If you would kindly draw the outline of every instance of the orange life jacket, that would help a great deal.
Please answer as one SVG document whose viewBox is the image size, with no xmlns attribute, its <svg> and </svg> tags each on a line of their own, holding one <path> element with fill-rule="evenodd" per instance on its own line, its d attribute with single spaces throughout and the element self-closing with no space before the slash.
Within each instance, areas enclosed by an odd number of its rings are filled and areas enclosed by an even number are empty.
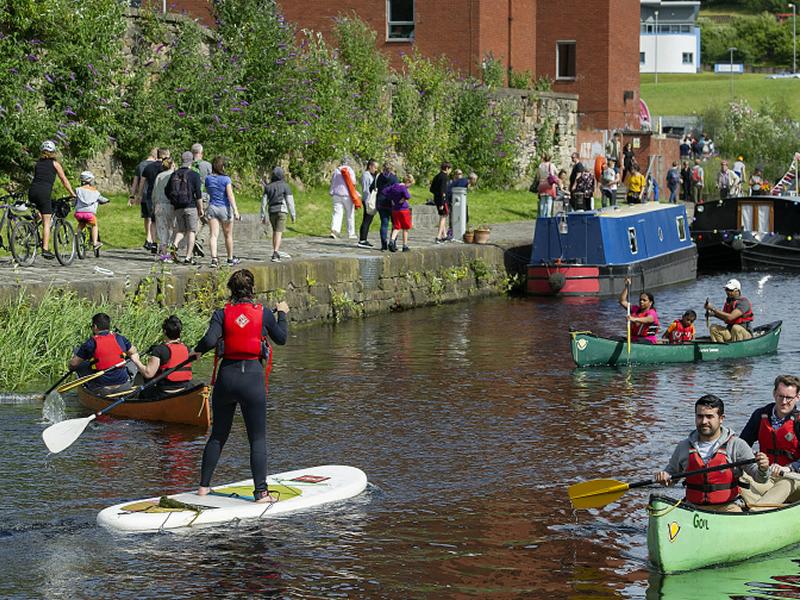
<svg viewBox="0 0 800 600">
<path fill-rule="evenodd" d="M 693 325 L 688 327 L 684 327 L 680 319 L 676 319 L 670 328 L 669 335 L 669 343 L 674 344 L 679 344 L 693 341 L 694 337 L 694 330 Z"/>
<path fill-rule="evenodd" d="M 169 359 L 164 363 L 160 364 L 156 375 L 158 375 L 178 365 L 189 357 L 189 351 L 186 345 L 180 342 L 167 342 L 165 345 L 169 352 Z M 191 363 L 188 363 L 177 369 L 165 377 L 166 380 L 172 382 L 184 382 L 192 380 L 192 370 Z"/>
<path fill-rule="evenodd" d="M 105 370 L 120 362 L 121 359 L 125 358 L 125 352 L 118 342 L 115 333 L 109 332 L 105 334 L 99 334 L 92 337 L 96 345 L 94 353 L 95 362 L 93 368 L 97 371 Z"/>
<path fill-rule="evenodd" d="M 686 500 L 696 505 L 713 505 L 724 504 L 734 501 L 739 495 L 738 481 L 734 475 L 732 468 L 686 477 Z M 721 445 L 707 463 L 703 462 L 696 448 L 690 448 L 686 471 L 689 471 L 727 464 L 729 462 L 726 447 L 729 440 Z"/>
<path fill-rule="evenodd" d="M 223 335 L 223 358 L 234 360 L 255 360 L 263 357 L 262 348 L 263 306 L 259 304 L 244 303 L 238 304 L 227 304 L 224 308 Z"/>
<path fill-rule="evenodd" d="M 759 449 L 770 457 L 770 462 L 776 462 L 783 467 L 800 458 L 800 445 L 797 438 L 796 429 L 796 415 L 792 413 L 777 430 L 772 427 L 769 414 L 762 413 L 758 435 Z"/>
<path fill-rule="evenodd" d="M 752 304 L 750 304 L 750 309 L 741 315 L 736 319 L 727 323 L 729 327 L 735 325 L 748 324 L 753 321 L 754 316 L 752 310 Z M 725 303 L 723 307 L 723 312 L 730 313 L 737 308 L 738 302 L 744 298 L 740 296 L 738 299 L 726 299 Z"/>
</svg>

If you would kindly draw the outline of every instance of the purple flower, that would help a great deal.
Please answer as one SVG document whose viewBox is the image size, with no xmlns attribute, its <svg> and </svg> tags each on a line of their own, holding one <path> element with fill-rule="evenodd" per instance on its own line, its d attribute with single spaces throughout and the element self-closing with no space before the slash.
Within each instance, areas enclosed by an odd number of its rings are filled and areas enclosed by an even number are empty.
<svg viewBox="0 0 800 600">
<path fill-rule="evenodd" d="M 29 41 L 29 43 L 32 45 L 41 45 L 42 43 L 42 41 L 38 39 L 34 38 Z"/>
<path fill-rule="evenodd" d="M 70 75 L 69 76 L 72 81 L 75 81 L 76 77 L 74 72 L 70 71 Z"/>
<path fill-rule="evenodd" d="M 38 57 L 36 55 L 32 54 L 28 54 L 26 58 L 27 58 L 28 61 L 32 62 L 36 62 L 38 61 Z"/>
<path fill-rule="evenodd" d="M 26 84 L 25 87 L 26 90 L 30 92 L 34 92 L 36 91 L 30 84 Z"/>
<path fill-rule="evenodd" d="M 15 105 L 15 109 L 19 112 L 23 112 L 23 108 L 21 104 L 18 101 Z"/>
<path fill-rule="evenodd" d="M 183 111 L 178 111 L 178 113 L 177 113 L 179 117 L 185 117 L 186 115 L 187 114 Z"/>
<path fill-rule="evenodd" d="M 154 60 L 150 59 L 152 60 L 148 60 L 143 66 L 147 67 L 153 64 L 154 62 Z"/>
<path fill-rule="evenodd" d="M 124 108 L 128 108 L 130 106 L 128 102 L 123 101 L 122 103 L 121 101 L 121 106 Z"/>
<path fill-rule="evenodd" d="M 18 74 L 18 69 L 17 69 L 13 67 L 11 69 L 10 67 L 10 72 L 15 75 Z"/>
<path fill-rule="evenodd" d="M 215 114 L 213 114 L 212 117 L 216 123 L 220 123 L 221 120 L 219 116 Z"/>
<path fill-rule="evenodd" d="M 54 81 L 52 77 L 48 74 L 46 73 L 44 76 L 47 81 L 52 84 Z"/>
<path fill-rule="evenodd" d="M 246 100 L 242 100 L 240 103 L 240 105 L 245 107 L 249 106 L 249 104 Z"/>
<path fill-rule="evenodd" d="M 77 114 L 73 111 L 71 107 L 67 107 L 64 111 L 64 114 L 68 116 L 77 116 Z"/>
<path fill-rule="evenodd" d="M 179 87 L 175 89 L 176 94 L 177 93 L 181 93 L 187 90 L 183 87 Z"/>
<path fill-rule="evenodd" d="M 98 74 L 95 68 L 92 63 L 88 63 L 87 66 L 88 70 L 94 75 L 96 76 Z"/>
<path fill-rule="evenodd" d="M 240 107 L 236 107 L 236 106 L 230 108 L 230 111 L 235 112 L 242 112 L 242 108 Z"/>
</svg>

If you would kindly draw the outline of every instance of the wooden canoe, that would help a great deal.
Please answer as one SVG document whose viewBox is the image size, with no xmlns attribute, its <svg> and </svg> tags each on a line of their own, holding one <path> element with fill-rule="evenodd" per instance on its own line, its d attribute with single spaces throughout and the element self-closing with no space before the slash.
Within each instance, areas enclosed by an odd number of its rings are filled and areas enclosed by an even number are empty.
<svg viewBox="0 0 800 600">
<path fill-rule="evenodd" d="M 201 383 L 180 393 L 149 399 L 143 399 L 135 398 L 128 400 L 112 410 L 109 414 L 115 417 L 186 424 L 207 429 L 211 424 L 208 387 L 205 383 Z M 94 411 L 104 409 L 117 399 L 99 396 L 93 391 L 81 386 L 78 390 L 78 398 L 83 405 Z"/>
<path fill-rule="evenodd" d="M 629 355 L 625 338 L 603 338 L 586 331 L 570 332 L 572 357 L 578 367 L 597 366 L 610 366 L 634 364 L 681 363 L 745 358 L 776 352 L 781 332 L 782 321 L 777 321 L 772 323 L 754 328 L 752 339 L 737 342 L 725 343 L 712 342 L 709 338 L 698 338 L 696 341 L 684 344 L 665 344 L 631 343 Z"/>
<path fill-rule="evenodd" d="M 649 514 L 647 540 L 650 562 L 662 572 L 667 574 L 742 561 L 800 542 L 800 503 L 790 504 L 780 508 L 756 512 L 722 513 L 710 511 L 666 497 L 655 495 L 650 496 L 648 507 Z"/>
</svg>

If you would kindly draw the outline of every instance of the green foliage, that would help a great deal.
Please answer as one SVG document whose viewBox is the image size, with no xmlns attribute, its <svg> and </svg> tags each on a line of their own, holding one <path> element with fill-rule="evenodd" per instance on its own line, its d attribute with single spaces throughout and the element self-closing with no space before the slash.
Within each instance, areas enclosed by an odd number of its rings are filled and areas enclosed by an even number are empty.
<svg viewBox="0 0 800 600">
<path fill-rule="evenodd" d="M 719 22 L 704 18 L 697 19 L 701 32 L 702 61 L 707 64 L 730 61 L 730 55 L 728 48 L 734 45 L 737 49 L 733 56 L 734 61 L 752 65 L 765 64 L 790 65 L 792 57 L 792 24 L 790 19 L 780 24 L 772 14 L 763 13 L 759 15 L 738 15 L 725 22 Z"/>
<path fill-rule="evenodd" d="M 494 57 L 493 53 L 490 52 L 485 55 L 481 65 L 481 69 L 482 81 L 487 87 L 492 88 L 501 87 L 505 81 L 505 68 L 500 60 Z M 510 85 L 508 87 L 514 87 Z"/>
<path fill-rule="evenodd" d="M 533 86 L 533 76 L 529 70 L 521 71 L 514 71 L 513 69 L 509 71 L 508 78 L 508 87 L 516 89 L 531 89 Z"/>
</svg>

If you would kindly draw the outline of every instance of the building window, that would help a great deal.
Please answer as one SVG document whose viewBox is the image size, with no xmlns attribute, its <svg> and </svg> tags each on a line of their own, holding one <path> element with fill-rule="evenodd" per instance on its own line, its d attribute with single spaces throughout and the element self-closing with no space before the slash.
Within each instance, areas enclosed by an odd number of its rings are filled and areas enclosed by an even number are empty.
<svg viewBox="0 0 800 600">
<path fill-rule="evenodd" d="M 644 52 L 640 52 L 640 65 L 644 65 L 646 61 L 646 53 Z"/>
<path fill-rule="evenodd" d="M 414 39 L 414 0 L 387 0 L 387 40 L 393 40 L 408 41 Z"/>
<path fill-rule="evenodd" d="M 561 41 L 557 43 L 557 63 L 556 67 L 557 79 L 575 79 L 576 75 L 576 41 Z"/>
<path fill-rule="evenodd" d="M 683 53 L 682 54 L 682 63 L 685 64 L 693 65 L 694 64 L 694 60 L 693 53 L 691 52 L 685 52 Z"/>
</svg>

